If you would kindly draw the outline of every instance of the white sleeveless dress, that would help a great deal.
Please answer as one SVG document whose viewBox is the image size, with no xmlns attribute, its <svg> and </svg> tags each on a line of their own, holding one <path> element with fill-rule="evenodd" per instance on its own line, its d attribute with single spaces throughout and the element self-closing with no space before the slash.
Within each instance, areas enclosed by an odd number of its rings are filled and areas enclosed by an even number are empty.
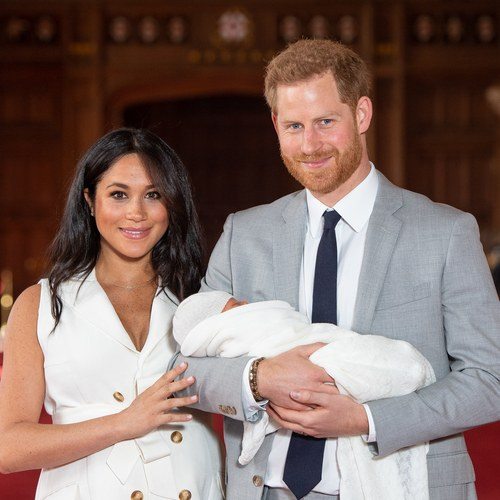
<svg viewBox="0 0 500 500">
<path fill-rule="evenodd" d="M 55 331 L 51 333 L 54 323 L 51 313 L 48 280 L 42 280 L 38 324 L 38 339 L 43 351 L 46 389 L 45 408 L 56 424 L 74 423 L 119 412 L 132 402 L 135 397 L 149 387 L 166 371 L 168 363 L 175 351 L 175 343 L 171 331 L 172 318 L 178 301 L 170 294 L 162 293 L 153 300 L 148 338 L 141 352 L 137 351 L 120 321 L 111 303 L 92 272 L 85 281 L 74 279 L 63 284 L 60 293 L 63 303 L 61 320 Z M 148 500 L 171 499 L 216 500 L 223 498 L 221 473 L 222 463 L 219 442 L 211 427 L 209 415 L 191 410 L 194 419 L 187 423 L 164 426 L 138 439 L 120 442 L 95 454 L 56 468 L 42 470 L 37 489 L 36 500 L 123 500 L 133 498 Z"/>
</svg>

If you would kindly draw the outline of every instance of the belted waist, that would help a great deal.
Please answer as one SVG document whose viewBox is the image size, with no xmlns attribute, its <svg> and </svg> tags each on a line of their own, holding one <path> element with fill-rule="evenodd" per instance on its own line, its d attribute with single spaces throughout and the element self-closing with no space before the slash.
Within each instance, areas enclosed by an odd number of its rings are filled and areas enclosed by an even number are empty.
<svg viewBox="0 0 500 500">
<path fill-rule="evenodd" d="M 142 461 L 149 486 L 152 493 L 165 498 L 176 498 L 177 494 L 173 479 L 168 473 L 169 467 L 165 464 L 161 465 L 164 474 L 158 474 L 159 465 L 158 461 L 171 455 L 171 450 L 168 440 L 163 436 L 163 432 L 157 429 L 143 436 L 130 440 L 121 441 L 113 445 L 110 453 L 106 461 L 108 466 L 122 484 L 126 483 L 139 457 Z M 66 408 L 58 410 L 52 416 L 53 424 L 71 424 L 118 413 L 124 409 L 124 405 L 117 406 L 110 404 L 89 404 L 73 408 Z"/>
</svg>

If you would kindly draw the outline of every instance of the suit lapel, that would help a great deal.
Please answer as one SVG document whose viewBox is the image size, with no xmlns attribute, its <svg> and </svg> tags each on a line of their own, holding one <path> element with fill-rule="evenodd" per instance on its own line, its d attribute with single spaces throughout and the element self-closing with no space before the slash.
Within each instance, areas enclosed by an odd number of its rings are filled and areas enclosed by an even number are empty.
<svg viewBox="0 0 500 500">
<path fill-rule="evenodd" d="M 362 333 L 366 333 L 370 331 L 376 305 L 398 237 L 403 222 L 393 214 L 403 205 L 402 190 L 389 182 L 382 174 L 378 173 L 379 177 L 379 185 L 377 195 L 372 214 L 369 221 L 367 232 L 363 261 L 360 273 L 354 313 L 353 330 Z"/>
<path fill-rule="evenodd" d="M 300 191 L 291 200 L 282 213 L 282 223 L 277 227 L 273 237 L 273 261 L 276 298 L 282 300 L 289 302 L 293 307 L 297 309 L 299 304 L 299 293 L 300 273 L 305 235 L 306 228 L 307 210 L 305 191 Z"/>
</svg>

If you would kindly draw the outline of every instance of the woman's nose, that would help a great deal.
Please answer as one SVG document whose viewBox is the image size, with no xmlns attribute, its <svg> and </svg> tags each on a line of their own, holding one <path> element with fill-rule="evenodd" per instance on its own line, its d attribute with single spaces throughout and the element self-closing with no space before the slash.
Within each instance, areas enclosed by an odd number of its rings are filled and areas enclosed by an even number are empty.
<svg viewBox="0 0 500 500">
<path fill-rule="evenodd" d="M 131 220 L 137 221 L 144 220 L 147 216 L 147 214 L 144 205 L 144 201 L 136 199 L 132 199 L 128 205 L 127 209 L 127 217 Z"/>
</svg>

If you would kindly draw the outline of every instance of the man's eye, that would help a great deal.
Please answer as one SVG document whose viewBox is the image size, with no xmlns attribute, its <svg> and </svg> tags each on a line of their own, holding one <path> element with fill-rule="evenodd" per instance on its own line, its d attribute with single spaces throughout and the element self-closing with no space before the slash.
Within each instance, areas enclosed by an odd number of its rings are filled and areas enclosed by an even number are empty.
<svg viewBox="0 0 500 500">
<path fill-rule="evenodd" d="M 127 196 L 126 195 L 123 191 L 113 191 L 110 195 L 112 198 L 117 199 L 123 199 Z"/>
<path fill-rule="evenodd" d="M 152 191 L 147 193 L 146 196 L 147 199 L 160 199 L 161 197 L 160 193 L 156 191 Z"/>
<path fill-rule="evenodd" d="M 329 125 L 333 123 L 333 120 L 331 119 L 323 119 L 322 121 L 321 119 L 321 124 L 324 125 Z"/>
<path fill-rule="evenodd" d="M 301 128 L 301 124 L 297 123 L 293 123 L 289 125 L 289 128 L 293 130 L 297 130 Z"/>
</svg>

